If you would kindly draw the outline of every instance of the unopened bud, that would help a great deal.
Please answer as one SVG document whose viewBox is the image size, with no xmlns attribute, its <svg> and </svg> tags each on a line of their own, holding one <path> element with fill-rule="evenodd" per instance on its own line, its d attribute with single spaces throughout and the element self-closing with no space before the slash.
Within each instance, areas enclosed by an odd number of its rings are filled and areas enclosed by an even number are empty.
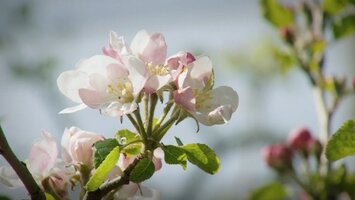
<svg viewBox="0 0 355 200">
<path fill-rule="evenodd" d="M 316 156 L 316 158 L 320 159 L 323 148 L 322 145 L 319 140 L 313 139 L 309 141 L 307 147 L 308 145 L 308 150 L 309 154 L 312 154 Z"/>
<path fill-rule="evenodd" d="M 295 36 L 294 31 L 292 28 L 288 27 L 283 27 L 280 29 L 280 33 L 281 37 L 285 39 L 289 44 L 293 44 L 295 40 Z"/>
<path fill-rule="evenodd" d="M 355 76 L 353 76 L 352 81 L 353 88 L 355 91 Z"/>
<path fill-rule="evenodd" d="M 294 150 L 298 151 L 304 154 L 304 155 L 308 155 L 308 143 L 313 139 L 310 132 L 307 128 L 301 127 L 303 128 L 299 128 L 292 131 L 291 132 L 288 138 L 288 140 L 287 142 L 289 147 Z"/>
<path fill-rule="evenodd" d="M 284 144 L 274 144 L 264 148 L 262 151 L 263 158 L 265 162 L 266 162 L 268 166 L 280 172 L 285 171 L 292 168 L 292 158 L 293 154 L 291 149 L 289 148 Z"/>
</svg>

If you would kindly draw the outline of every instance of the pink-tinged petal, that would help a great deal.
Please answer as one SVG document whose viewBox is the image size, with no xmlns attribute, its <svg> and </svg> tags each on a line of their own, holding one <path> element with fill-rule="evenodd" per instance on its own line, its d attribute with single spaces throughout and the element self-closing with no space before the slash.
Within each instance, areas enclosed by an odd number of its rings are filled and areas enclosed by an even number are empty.
<svg viewBox="0 0 355 200">
<path fill-rule="evenodd" d="M 81 88 L 88 88 L 89 86 L 89 80 L 87 74 L 83 72 L 79 71 L 67 71 L 62 73 L 61 73 L 57 80 L 57 84 L 60 91 L 66 96 L 73 101 L 78 103 L 82 103 L 78 91 Z"/>
<path fill-rule="evenodd" d="M 121 153 L 119 159 L 118 163 L 117 164 L 123 172 L 123 170 L 124 170 L 135 160 L 136 156 L 133 156 L 127 157 L 125 154 Z"/>
<path fill-rule="evenodd" d="M 121 59 L 119 55 L 113 48 L 109 47 L 103 47 L 103 48 L 102 50 L 104 55 L 109 56 L 121 62 Z"/>
<path fill-rule="evenodd" d="M 61 142 L 62 150 L 62 158 L 64 162 L 68 164 L 72 162 L 72 160 L 71 156 L 69 152 L 70 140 L 72 136 L 73 132 L 71 131 L 67 128 L 66 127 L 62 136 Z"/>
<path fill-rule="evenodd" d="M 106 99 L 104 95 L 103 97 L 103 94 L 95 90 L 85 89 L 80 89 L 79 92 L 79 94 L 84 104 L 85 104 L 91 108 L 96 109 L 100 108 L 102 104 L 104 104 Z"/>
<path fill-rule="evenodd" d="M 51 134 L 45 131 L 42 131 L 42 137 L 37 140 L 33 145 L 30 151 L 30 153 L 28 163 L 30 172 L 40 176 L 44 176 L 49 173 L 50 169 L 52 169 L 54 166 L 56 162 L 58 155 L 58 148 L 56 143 L 52 137 Z"/>
<path fill-rule="evenodd" d="M 178 81 L 177 80 L 179 76 L 183 71 L 188 69 L 186 67 L 190 64 L 196 60 L 194 56 L 191 53 L 187 52 L 180 52 L 168 58 L 166 63 L 170 70 L 170 73 L 174 81 Z M 185 67 L 186 69 L 184 69 Z"/>
<path fill-rule="evenodd" d="M 15 188 L 23 186 L 23 184 L 17 175 L 15 171 L 11 167 L 7 166 L 1 166 L 0 169 L 0 183 L 1 183 L 6 186 L 11 188 Z"/>
<path fill-rule="evenodd" d="M 188 52 L 181 51 L 176 54 L 172 56 L 167 59 L 167 65 L 168 65 L 170 69 L 174 69 L 175 70 L 179 68 L 180 67 L 189 65 L 191 63 L 196 60 L 194 56 L 189 52 Z"/>
<path fill-rule="evenodd" d="M 84 109 L 87 108 L 87 105 L 86 105 L 82 103 L 83 104 L 80 104 L 76 106 L 66 108 L 59 112 L 59 114 L 64 114 L 73 113 Z"/>
<path fill-rule="evenodd" d="M 155 33 L 149 34 L 147 31 L 143 30 L 138 32 L 132 41 L 131 46 L 132 53 L 137 55 L 146 63 L 158 64 L 162 64 L 165 62 L 167 50 L 167 46 L 163 35 L 159 33 Z"/>
<path fill-rule="evenodd" d="M 193 91 L 190 87 L 188 87 L 186 88 L 177 90 L 173 92 L 174 99 L 177 104 L 182 106 L 183 108 L 192 113 L 196 112 L 196 110 L 195 106 L 196 100 Z"/>
<path fill-rule="evenodd" d="M 95 133 L 82 130 L 76 127 L 72 127 L 68 129 L 65 129 L 65 131 L 62 138 L 63 158 L 65 162 L 69 163 L 78 164 L 83 164 L 89 167 L 92 167 L 93 163 L 93 151 L 92 147 L 94 143 L 100 140 L 101 140 L 105 139 L 100 135 Z"/>
<path fill-rule="evenodd" d="M 153 156 L 152 160 L 154 164 L 155 168 L 155 171 L 157 171 L 161 169 L 162 167 L 162 160 L 164 157 L 164 151 L 159 147 L 155 149 L 153 153 L 154 156 Z"/>
</svg>

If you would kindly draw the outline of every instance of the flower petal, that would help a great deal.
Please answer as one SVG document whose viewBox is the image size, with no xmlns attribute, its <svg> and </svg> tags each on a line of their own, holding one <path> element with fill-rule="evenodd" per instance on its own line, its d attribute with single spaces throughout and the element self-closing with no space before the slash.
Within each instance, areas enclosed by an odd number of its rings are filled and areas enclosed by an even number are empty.
<svg viewBox="0 0 355 200">
<path fill-rule="evenodd" d="M 127 56 L 123 58 L 125 65 L 126 65 L 129 72 L 129 76 L 128 77 L 130 80 L 132 84 L 133 88 L 133 95 L 136 96 L 138 95 L 143 88 L 147 80 L 145 76 L 146 73 L 145 64 L 140 60 L 136 57 L 132 56 Z"/>
<path fill-rule="evenodd" d="M 57 80 L 57 84 L 60 91 L 66 96 L 73 101 L 78 103 L 82 103 L 81 99 L 79 95 L 78 90 L 81 88 L 88 88 L 89 86 L 89 79 L 86 73 L 80 71 L 76 71 L 70 70 L 71 71 L 66 71 L 60 74 L 60 75 Z"/>
<path fill-rule="evenodd" d="M 140 30 L 136 35 L 132 41 L 130 47 L 132 51 L 132 53 L 137 55 L 146 63 L 158 64 L 162 64 L 165 62 L 167 50 L 167 46 L 163 35 L 159 33 L 154 33 L 150 34 L 145 30 Z"/>
<path fill-rule="evenodd" d="M 226 86 L 222 86 L 212 90 L 210 94 L 213 98 L 202 104 L 204 106 L 200 107 L 195 115 L 199 122 L 209 126 L 217 124 L 222 124 L 227 123 L 230 119 L 232 115 L 236 110 L 238 106 L 238 94 L 231 88 Z"/>
<path fill-rule="evenodd" d="M 82 103 L 83 104 L 80 104 L 76 106 L 66 108 L 59 112 L 59 114 L 62 114 L 73 113 L 84 109 L 87 108 L 87 105 L 86 105 Z"/>
<path fill-rule="evenodd" d="M 11 167 L 7 166 L 1 166 L 0 169 L 0 183 L 4 184 L 5 186 L 15 188 L 23 186 L 23 184 L 17 175 L 15 171 Z"/>
<path fill-rule="evenodd" d="M 56 162 L 58 155 L 58 148 L 56 143 L 51 134 L 45 131 L 42 131 L 42 137 L 38 139 L 37 140 L 33 145 L 30 151 L 30 153 L 28 163 L 28 167 L 31 172 L 39 176 L 44 176 L 48 175 L 49 171 L 53 168 Z"/>
<path fill-rule="evenodd" d="M 180 105 L 185 109 L 188 111 L 193 113 L 196 112 L 195 106 L 196 100 L 192 89 L 190 88 L 192 87 L 187 87 L 187 88 L 176 90 L 173 94 L 175 102 Z"/>
</svg>

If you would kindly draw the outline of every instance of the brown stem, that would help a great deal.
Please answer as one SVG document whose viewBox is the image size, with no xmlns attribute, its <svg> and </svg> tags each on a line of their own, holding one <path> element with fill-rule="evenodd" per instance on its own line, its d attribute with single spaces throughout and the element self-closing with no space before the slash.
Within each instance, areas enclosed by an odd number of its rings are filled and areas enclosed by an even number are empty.
<svg viewBox="0 0 355 200">
<path fill-rule="evenodd" d="M 30 195 L 32 200 L 45 200 L 46 198 L 44 193 L 38 185 L 25 165 L 16 157 L 8 143 L 4 133 L 0 125 L 0 154 L 4 157 L 14 170 L 23 183 L 26 189 Z"/>
</svg>

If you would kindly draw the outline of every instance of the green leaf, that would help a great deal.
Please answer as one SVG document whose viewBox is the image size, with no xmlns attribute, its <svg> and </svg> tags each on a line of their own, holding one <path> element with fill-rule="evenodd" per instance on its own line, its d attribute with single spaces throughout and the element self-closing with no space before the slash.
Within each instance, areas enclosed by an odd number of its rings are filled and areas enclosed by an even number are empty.
<svg viewBox="0 0 355 200">
<path fill-rule="evenodd" d="M 204 144 L 194 143 L 196 144 L 189 144 L 182 147 L 185 151 L 188 161 L 197 166 L 204 171 L 210 174 L 214 174 L 219 170 L 220 164 L 219 158 L 217 156 L 214 151 Z"/>
<path fill-rule="evenodd" d="M 293 54 L 289 51 L 286 51 L 289 49 L 281 49 L 277 47 L 273 47 L 271 50 L 273 57 L 279 66 L 280 66 L 281 72 L 286 73 L 293 67 L 296 66 L 296 60 Z"/>
<path fill-rule="evenodd" d="M 350 0 L 324 0 L 323 3 L 323 7 L 326 13 L 330 14 L 331 15 L 337 14 L 338 12 L 342 10 L 348 5 L 349 1 Z"/>
<path fill-rule="evenodd" d="M 270 23 L 279 28 L 281 27 L 288 26 L 292 26 L 292 25 L 294 21 L 294 16 L 293 12 L 289 9 L 280 4 L 278 0 L 261 0 L 262 11 L 263 15 Z"/>
<path fill-rule="evenodd" d="M 104 161 L 107 156 L 115 147 L 119 146 L 118 141 L 115 139 L 107 139 L 105 140 L 96 142 L 94 145 L 94 152 L 95 150 L 94 157 L 94 164 L 95 168 L 98 168 L 103 161 Z"/>
<path fill-rule="evenodd" d="M 116 136 L 117 140 L 122 142 L 124 140 L 125 143 L 127 143 L 137 140 L 141 139 L 140 138 L 139 134 L 133 132 L 127 129 L 124 129 L 117 131 Z M 125 144 L 120 144 L 123 145 Z"/>
<path fill-rule="evenodd" d="M 46 200 L 55 200 L 55 199 L 51 194 L 47 193 L 45 193 Z M 6 200 L 4 199 L 0 197 L 1 200 Z"/>
<path fill-rule="evenodd" d="M 96 170 L 87 183 L 85 187 L 88 192 L 89 190 L 89 192 L 97 190 L 104 181 L 111 170 L 115 165 L 117 162 L 119 158 L 120 151 L 118 146 L 116 146 L 107 156 L 106 158 Z"/>
<path fill-rule="evenodd" d="M 338 160 L 347 156 L 354 155 L 355 153 L 355 120 L 349 120 L 338 130 L 336 132 L 331 138 L 328 142 L 327 146 L 326 147 L 326 156 L 328 160 L 334 161 Z"/>
<path fill-rule="evenodd" d="M 183 144 L 181 140 L 179 140 L 181 139 L 175 136 L 174 137 L 175 139 L 177 144 L 179 145 L 177 146 L 183 146 Z"/>
<path fill-rule="evenodd" d="M 267 199 L 278 200 L 282 200 L 286 198 L 287 196 L 286 188 L 281 183 L 277 182 L 273 182 L 258 188 L 253 191 L 252 192 L 249 199 L 252 200 L 263 200 Z"/>
<path fill-rule="evenodd" d="M 334 37 L 338 39 L 352 34 L 355 32 L 355 15 L 353 14 L 354 15 L 349 15 L 344 17 L 339 20 L 338 20 L 333 23 L 333 33 Z"/>
<path fill-rule="evenodd" d="M 127 129 L 123 129 L 118 131 L 117 130 L 116 137 L 118 141 L 119 141 L 121 145 L 124 145 L 128 143 L 136 141 L 141 139 L 140 135 L 131 131 Z M 127 146 L 123 149 L 121 149 L 121 152 L 126 154 L 127 156 L 131 156 L 140 154 L 142 149 L 142 143 L 135 143 Z"/>
<path fill-rule="evenodd" d="M 154 174 L 155 168 L 154 164 L 151 159 L 147 158 L 142 158 L 133 169 L 131 173 L 130 174 L 130 178 L 129 176 L 130 181 L 137 183 L 139 183 L 143 181 L 148 179 Z"/>
<path fill-rule="evenodd" d="M 184 168 L 182 169 L 186 170 L 187 164 L 187 156 L 183 148 L 171 145 L 167 145 L 163 147 L 164 153 L 164 158 L 166 163 L 169 164 L 179 164 Z"/>
</svg>

